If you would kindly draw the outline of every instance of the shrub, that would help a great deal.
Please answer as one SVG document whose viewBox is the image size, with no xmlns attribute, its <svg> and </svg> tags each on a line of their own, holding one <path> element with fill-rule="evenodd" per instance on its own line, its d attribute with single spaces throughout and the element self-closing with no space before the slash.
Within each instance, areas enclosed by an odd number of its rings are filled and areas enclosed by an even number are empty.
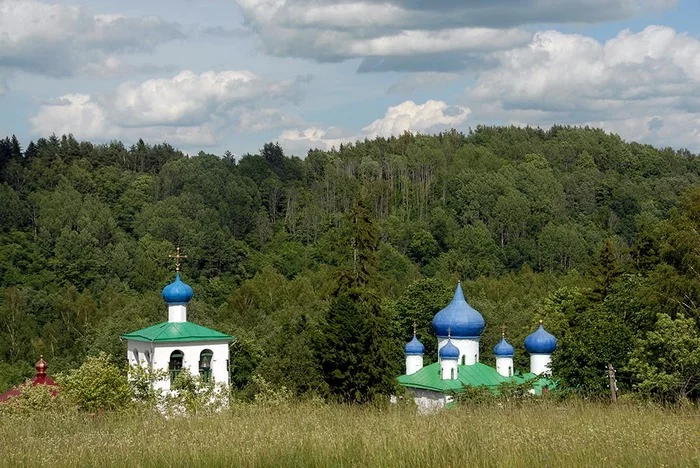
<svg viewBox="0 0 700 468">
<path fill-rule="evenodd" d="M 65 376 L 59 380 L 62 390 L 71 401 L 81 410 L 91 412 L 121 410 L 129 407 L 132 403 L 134 394 L 128 380 L 126 373 L 114 364 L 110 356 L 103 352 L 96 356 L 88 357 L 79 368 L 72 370 Z"/>
</svg>

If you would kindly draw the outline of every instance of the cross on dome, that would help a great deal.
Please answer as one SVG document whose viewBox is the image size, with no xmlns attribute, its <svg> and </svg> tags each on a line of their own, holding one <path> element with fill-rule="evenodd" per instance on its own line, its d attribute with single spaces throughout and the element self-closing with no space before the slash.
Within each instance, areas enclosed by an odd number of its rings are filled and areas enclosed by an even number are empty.
<svg viewBox="0 0 700 468">
<path fill-rule="evenodd" d="M 180 271 L 181 264 L 180 260 L 183 259 L 187 258 L 187 255 L 185 255 L 181 254 L 180 246 L 176 246 L 176 253 L 174 254 L 169 254 L 169 258 L 174 258 L 176 262 L 175 267 L 175 271 L 178 272 Z"/>
</svg>

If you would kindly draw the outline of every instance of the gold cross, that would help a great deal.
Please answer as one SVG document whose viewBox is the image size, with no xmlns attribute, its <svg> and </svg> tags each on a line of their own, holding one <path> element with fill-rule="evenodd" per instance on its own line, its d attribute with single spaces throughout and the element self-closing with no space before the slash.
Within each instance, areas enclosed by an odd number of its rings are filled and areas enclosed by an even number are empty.
<svg viewBox="0 0 700 468">
<path fill-rule="evenodd" d="M 188 255 L 182 255 L 180 252 L 180 248 L 179 245 L 176 249 L 176 253 L 174 255 L 172 254 L 169 255 L 169 258 L 175 258 L 176 262 L 176 272 L 179 272 L 181 264 L 180 260 L 188 257 L 186 256 Z"/>
<path fill-rule="evenodd" d="M 504 325 L 501 326 L 502 331 L 502 335 L 504 338 L 505 334 L 506 326 Z"/>
<path fill-rule="evenodd" d="M 413 323 L 413 331 L 414 335 L 416 335 L 417 325 L 415 321 Z"/>
</svg>

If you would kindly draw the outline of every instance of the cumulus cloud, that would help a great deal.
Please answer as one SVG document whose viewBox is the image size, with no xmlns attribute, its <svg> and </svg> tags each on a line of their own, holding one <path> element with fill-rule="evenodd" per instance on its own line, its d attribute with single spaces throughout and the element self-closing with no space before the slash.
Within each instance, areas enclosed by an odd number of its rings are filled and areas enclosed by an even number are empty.
<svg viewBox="0 0 700 468">
<path fill-rule="evenodd" d="M 625 30 L 603 44 L 590 37 L 553 31 L 538 32 L 528 46 L 497 54 L 499 65 L 480 74 L 476 84 L 466 91 L 467 99 L 480 117 L 533 124 L 567 123 L 600 125 L 625 137 L 660 144 L 686 145 L 700 148 L 697 127 L 700 109 L 700 40 L 661 26 L 650 26 L 637 33 Z M 674 125 L 677 133 L 672 135 Z"/>
<path fill-rule="evenodd" d="M 151 51 L 156 45 L 184 36 L 178 25 L 166 22 L 156 17 L 130 17 L 122 15 L 95 15 L 81 6 L 43 3 L 37 0 L 0 0 L 0 67 L 57 77 L 69 76 L 80 71 L 90 71 L 92 67 L 100 68 L 114 63 L 117 54 Z"/>
<path fill-rule="evenodd" d="M 121 85 L 112 93 L 101 95 L 70 94 L 42 104 L 38 112 L 29 120 L 35 134 L 72 133 L 81 138 L 102 141 L 119 138 L 130 140 L 141 138 L 158 141 L 166 140 L 177 144 L 192 145 L 213 145 L 217 143 L 221 132 L 241 130 L 247 131 L 273 128 L 298 122 L 278 109 L 263 107 L 267 105 L 282 105 L 299 100 L 304 85 L 310 78 L 306 77 L 285 81 L 267 81 L 248 71 L 229 71 L 198 73 L 184 71 L 171 78 L 153 79 L 138 83 L 128 82 Z"/>
<path fill-rule="evenodd" d="M 412 101 L 406 101 L 395 106 L 389 107 L 384 116 L 367 125 L 357 134 L 351 135 L 336 127 L 323 128 L 313 127 L 302 129 L 289 130 L 282 132 L 279 139 L 288 151 L 299 154 L 304 154 L 310 148 L 328 149 L 339 146 L 340 144 L 368 138 L 396 136 L 408 131 L 419 133 L 431 133 L 461 126 L 467 119 L 471 112 L 467 107 L 450 105 L 442 101 L 430 100 L 422 104 L 417 104 Z"/>
<path fill-rule="evenodd" d="M 237 0 L 249 28 L 257 35 L 264 50 L 271 55 L 311 58 L 320 61 L 336 61 L 351 58 L 367 59 L 360 71 L 381 71 L 387 69 L 416 70 L 447 70 L 444 64 L 434 61 L 431 69 L 425 56 L 441 54 L 453 70 L 474 62 L 472 54 L 498 50 L 505 50 L 528 42 L 531 36 L 519 26 L 542 23 L 597 22 L 630 17 L 645 9 L 671 6 L 675 2 L 667 0 L 562 0 L 555 2 L 548 0 L 507 0 L 496 2 L 484 0 L 437 0 L 429 2 L 408 0 Z"/>
</svg>

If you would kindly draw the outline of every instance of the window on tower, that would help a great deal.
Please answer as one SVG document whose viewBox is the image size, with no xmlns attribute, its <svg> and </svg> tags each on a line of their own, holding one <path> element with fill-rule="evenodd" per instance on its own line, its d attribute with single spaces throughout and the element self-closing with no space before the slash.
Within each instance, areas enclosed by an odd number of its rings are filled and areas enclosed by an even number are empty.
<svg viewBox="0 0 700 468">
<path fill-rule="evenodd" d="M 211 367 L 213 352 L 208 349 L 204 349 L 200 354 L 199 367 L 199 371 L 200 375 L 205 382 L 211 382 Z"/>
<path fill-rule="evenodd" d="M 170 384 L 172 385 L 182 368 L 184 355 L 182 351 L 176 350 L 171 353 L 170 358 L 169 364 Z"/>
<path fill-rule="evenodd" d="M 139 352 L 137 348 L 134 348 L 133 350 L 133 354 L 136 365 L 139 365 L 140 363 Z"/>
</svg>

